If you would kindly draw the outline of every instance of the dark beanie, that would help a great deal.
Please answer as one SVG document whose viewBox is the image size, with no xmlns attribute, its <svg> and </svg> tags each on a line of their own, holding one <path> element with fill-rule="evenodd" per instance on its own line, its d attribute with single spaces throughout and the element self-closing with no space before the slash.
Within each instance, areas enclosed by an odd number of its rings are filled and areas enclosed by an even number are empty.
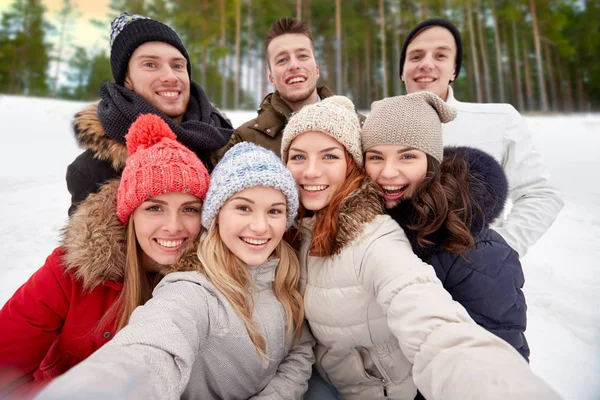
<svg viewBox="0 0 600 400">
<path fill-rule="evenodd" d="M 446 19 L 438 18 L 424 20 L 411 30 L 405 40 L 402 49 L 400 57 L 400 66 L 399 64 L 400 77 L 402 77 L 404 63 L 405 63 L 407 48 L 417 34 L 421 32 L 425 28 L 437 26 L 447 29 L 453 36 L 455 40 L 457 51 L 456 50 L 455 73 L 455 79 L 458 78 L 462 62 L 462 42 L 460 33 L 456 26 Z"/>
<path fill-rule="evenodd" d="M 126 13 L 123 13 L 115 18 L 111 24 L 111 53 L 110 60 L 113 77 L 116 84 L 123 86 L 128 67 L 129 60 L 136 49 L 141 45 L 147 42 L 163 42 L 171 45 L 178 49 L 187 60 L 187 70 L 191 80 L 191 65 L 189 56 L 181 40 L 175 31 L 167 25 L 143 16 Z"/>
</svg>

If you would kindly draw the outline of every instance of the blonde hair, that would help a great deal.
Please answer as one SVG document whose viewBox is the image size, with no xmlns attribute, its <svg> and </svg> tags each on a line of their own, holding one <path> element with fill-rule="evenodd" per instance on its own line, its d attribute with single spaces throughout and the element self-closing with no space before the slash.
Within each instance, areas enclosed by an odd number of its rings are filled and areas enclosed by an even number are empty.
<svg viewBox="0 0 600 400">
<path fill-rule="evenodd" d="M 249 336 L 257 351 L 261 356 L 265 358 L 265 340 L 254 324 L 252 318 L 254 305 L 248 287 L 252 282 L 248 265 L 241 260 L 230 251 L 221 239 L 215 219 L 209 228 L 206 236 L 200 243 L 198 249 L 198 257 L 200 261 L 199 269 L 226 298 L 243 321 Z M 282 239 L 273 252 L 279 259 L 279 263 L 276 269 L 273 291 L 275 296 L 283 306 L 287 317 L 287 326 L 286 333 L 289 339 L 295 336 L 295 341 L 301 337 L 301 329 L 304 317 L 304 303 L 298 288 L 300 268 L 298 259 L 294 251 L 286 241 Z"/>
</svg>

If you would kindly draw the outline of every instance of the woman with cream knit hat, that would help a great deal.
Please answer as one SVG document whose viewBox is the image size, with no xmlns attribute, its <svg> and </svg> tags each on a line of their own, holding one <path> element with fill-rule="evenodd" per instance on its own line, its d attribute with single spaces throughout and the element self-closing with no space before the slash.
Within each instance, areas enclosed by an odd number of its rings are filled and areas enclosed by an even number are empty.
<svg viewBox="0 0 600 400">
<path fill-rule="evenodd" d="M 345 399 L 414 399 L 418 389 L 429 399 L 502 399 L 557 398 L 556 394 L 531 372 L 525 360 L 508 344 L 477 325 L 460 304 L 454 301 L 443 287 L 431 266 L 422 262 L 413 252 L 405 234 L 395 221 L 383 213 L 380 190 L 364 172 L 360 139 L 360 125 L 351 102 L 346 98 L 335 96 L 304 108 L 291 117 L 283 133 L 281 155 L 299 187 L 301 205 L 299 213 L 301 280 L 307 321 L 317 342 L 315 349 L 316 365 L 321 375 L 338 390 Z"/>
<path fill-rule="evenodd" d="M 313 339 L 304 323 L 304 306 L 299 290 L 299 261 L 294 251 L 281 237 L 294 221 L 298 207 L 298 194 L 293 177 L 273 152 L 251 143 L 244 142 L 232 147 L 214 168 L 202 212 L 202 224 L 206 231 L 198 245 L 193 245 L 171 269 L 176 272 L 168 274 L 155 289 L 151 300 L 133 312 L 128 326 L 121 330 L 110 343 L 54 382 L 42 394 L 41 398 L 77 398 L 95 394 L 97 398 L 181 399 L 301 399 L 307 388 L 314 360 Z"/>
<path fill-rule="evenodd" d="M 383 193 L 387 212 L 405 231 L 413 249 L 420 258 L 433 266 L 438 277 L 455 300 L 462 304 L 477 323 L 509 343 L 527 360 L 529 355 L 529 348 L 524 335 L 526 324 L 526 304 L 522 289 L 524 277 L 518 254 L 489 225 L 502 213 L 508 190 L 507 179 L 502 168 L 492 156 L 478 149 L 463 147 L 442 149 L 442 124 L 453 120 L 457 113 L 440 98 L 430 92 L 419 92 L 403 96 L 392 97 L 373 103 L 371 113 L 361 132 L 366 170 Z"/>
</svg>

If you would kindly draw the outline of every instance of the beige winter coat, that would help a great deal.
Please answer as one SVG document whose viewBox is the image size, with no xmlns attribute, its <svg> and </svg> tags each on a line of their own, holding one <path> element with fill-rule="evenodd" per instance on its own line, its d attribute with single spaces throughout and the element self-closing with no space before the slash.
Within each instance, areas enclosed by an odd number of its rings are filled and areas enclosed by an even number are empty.
<svg viewBox="0 0 600 400">
<path fill-rule="evenodd" d="M 318 343 L 315 348 L 316 364 L 323 377 L 335 386 L 346 399 L 414 399 L 418 388 L 427 399 L 555 399 L 557 395 L 529 370 L 529 366 L 513 347 L 475 324 L 461 305 L 453 301 L 438 279 L 432 267 L 419 260 L 414 254 L 403 230 L 389 216 L 383 215 L 378 193 L 372 182 L 366 179 L 361 187 L 345 201 L 339 216 L 340 229 L 336 239 L 336 254 L 327 258 L 311 256 L 309 250 L 315 218 L 302 220 L 302 241 L 300 257 L 302 267 L 301 286 L 304 291 L 306 317 Z"/>
</svg>

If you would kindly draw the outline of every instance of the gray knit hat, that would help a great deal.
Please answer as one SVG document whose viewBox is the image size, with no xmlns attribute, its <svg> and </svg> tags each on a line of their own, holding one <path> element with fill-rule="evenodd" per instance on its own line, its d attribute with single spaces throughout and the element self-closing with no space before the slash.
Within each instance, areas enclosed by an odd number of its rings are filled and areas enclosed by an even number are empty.
<svg viewBox="0 0 600 400">
<path fill-rule="evenodd" d="M 331 96 L 317 103 L 305 106 L 298 112 L 291 116 L 283 132 L 282 137 L 281 152 L 282 160 L 287 161 L 288 151 L 292 141 L 301 134 L 310 131 L 322 132 L 331 136 L 343 145 L 359 166 L 363 167 L 363 160 L 360 145 L 360 121 L 355 109 L 354 105 L 351 100 L 343 96 Z"/>
<path fill-rule="evenodd" d="M 423 91 L 401 96 L 391 97 L 372 103 L 371 112 L 364 123 L 361 131 L 362 147 L 363 153 L 374 146 L 386 144 L 396 144 L 410 146 L 422 151 L 430 155 L 441 162 L 443 156 L 442 123 L 446 123 L 455 119 L 456 111 L 453 107 L 449 106 L 439 97 L 432 93 Z"/>
<path fill-rule="evenodd" d="M 297 214 L 299 203 L 297 186 L 291 173 L 285 166 L 277 155 L 273 152 L 250 142 L 240 142 L 227 151 L 221 160 L 214 169 L 211 175 L 211 182 L 203 205 L 202 216 L 202 223 L 205 228 L 209 228 L 221 208 L 233 194 L 248 188 L 259 186 L 270 187 L 280 190 L 286 198 L 286 205 L 287 229 L 291 226 Z"/>
<path fill-rule="evenodd" d="M 191 65 L 189 56 L 180 38 L 174 30 L 167 25 L 144 16 L 133 14 L 125 13 L 121 14 L 112 21 L 110 41 L 111 49 L 110 62 L 114 80 L 119 85 L 123 86 L 128 66 L 129 61 L 133 53 L 138 47 L 147 42 L 163 42 L 171 45 L 179 50 L 187 61 L 187 71 L 191 80 Z"/>
</svg>

